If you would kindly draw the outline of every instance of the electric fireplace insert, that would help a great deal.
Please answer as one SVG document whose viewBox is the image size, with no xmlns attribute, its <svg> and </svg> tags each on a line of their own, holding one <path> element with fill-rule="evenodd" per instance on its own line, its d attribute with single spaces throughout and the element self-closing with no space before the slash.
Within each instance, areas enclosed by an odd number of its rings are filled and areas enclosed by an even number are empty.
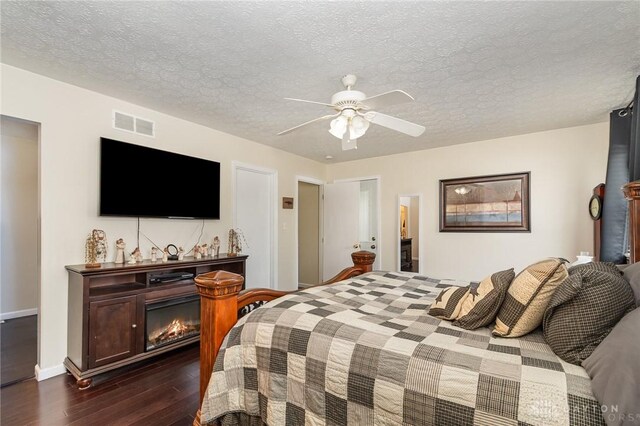
<svg viewBox="0 0 640 426">
<path fill-rule="evenodd" d="M 146 306 L 146 328 L 145 332 L 146 340 L 146 344 L 145 351 L 150 351 L 186 339 L 199 335 L 200 331 L 200 298 L 196 295 L 186 297 L 148 304 Z"/>
</svg>

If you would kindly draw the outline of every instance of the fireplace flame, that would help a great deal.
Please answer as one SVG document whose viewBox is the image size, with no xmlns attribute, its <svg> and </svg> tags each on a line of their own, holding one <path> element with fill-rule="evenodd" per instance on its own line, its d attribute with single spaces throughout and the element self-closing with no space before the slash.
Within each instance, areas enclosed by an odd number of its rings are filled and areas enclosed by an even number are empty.
<svg viewBox="0 0 640 426">
<path fill-rule="evenodd" d="M 178 319 L 175 319 L 168 325 L 167 330 L 167 337 L 171 337 L 178 336 L 184 334 L 187 330 L 188 329 L 187 325 L 182 322 L 182 321 Z"/>
<path fill-rule="evenodd" d="M 199 333 L 200 329 L 200 321 L 186 321 L 176 318 L 171 321 L 170 323 L 151 332 L 149 334 L 147 338 L 148 342 L 147 349 L 149 349 Z"/>
</svg>

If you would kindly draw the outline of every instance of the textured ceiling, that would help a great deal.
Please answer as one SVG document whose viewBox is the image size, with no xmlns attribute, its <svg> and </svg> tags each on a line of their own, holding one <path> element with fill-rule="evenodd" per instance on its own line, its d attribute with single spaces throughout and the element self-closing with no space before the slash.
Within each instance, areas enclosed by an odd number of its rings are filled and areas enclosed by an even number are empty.
<svg viewBox="0 0 640 426">
<path fill-rule="evenodd" d="M 610 110 L 630 101 L 636 75 L 640 73 L 640 2 L 317 2 L 261 1 L 190 2 L 1 2 L 2 62 L 106 94 L 320 161 L 331 154 L 336 162 L 603 121 Z M 360 77 L 355 88 L 370 96 L 393 89 L 402 89 L 413 95 L 417 101 L 379 111 L 427 126 L 425 134 L 416 139 L 373 125 L 360 141 L 358 151 L 341 152 L 341 142 L 328 133 L 329 122 L 316 123 L 286 136 L 275 136 L 280 131 L 327 113 L 327 107 L 282 100 L 285 96 L 328 102 L 332 94 L 342 89 L 339 77 L 350 72 Z"/>
</svg>

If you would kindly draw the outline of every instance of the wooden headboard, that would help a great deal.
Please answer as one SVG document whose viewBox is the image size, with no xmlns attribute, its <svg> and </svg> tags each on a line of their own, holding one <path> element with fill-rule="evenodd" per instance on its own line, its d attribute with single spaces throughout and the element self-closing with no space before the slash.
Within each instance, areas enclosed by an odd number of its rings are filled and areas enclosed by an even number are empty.
<svg viewBox="0 0 640 426">
<path fill-rule="evenodd" d="M 630 259 L 630 263 L 634 263 L 640 261 L 640 181 L 636 181 L 625 184 L 622 188 L 625 197 L 629 202 L 628 214 L 629 220 L 629 239 Z"/>
</svg>

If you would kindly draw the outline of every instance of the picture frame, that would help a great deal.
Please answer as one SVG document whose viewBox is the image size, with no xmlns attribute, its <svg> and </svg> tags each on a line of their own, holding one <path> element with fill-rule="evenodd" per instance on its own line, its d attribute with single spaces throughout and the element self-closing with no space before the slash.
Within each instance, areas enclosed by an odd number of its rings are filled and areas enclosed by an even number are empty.
<svg viewBox="0 0 640 426">
<path fill-rule="evenodd" d="M 530 215 L 530 172 L 513 173 L 440 180 L 440 232 L 531 232 Z"/>
</svg>

